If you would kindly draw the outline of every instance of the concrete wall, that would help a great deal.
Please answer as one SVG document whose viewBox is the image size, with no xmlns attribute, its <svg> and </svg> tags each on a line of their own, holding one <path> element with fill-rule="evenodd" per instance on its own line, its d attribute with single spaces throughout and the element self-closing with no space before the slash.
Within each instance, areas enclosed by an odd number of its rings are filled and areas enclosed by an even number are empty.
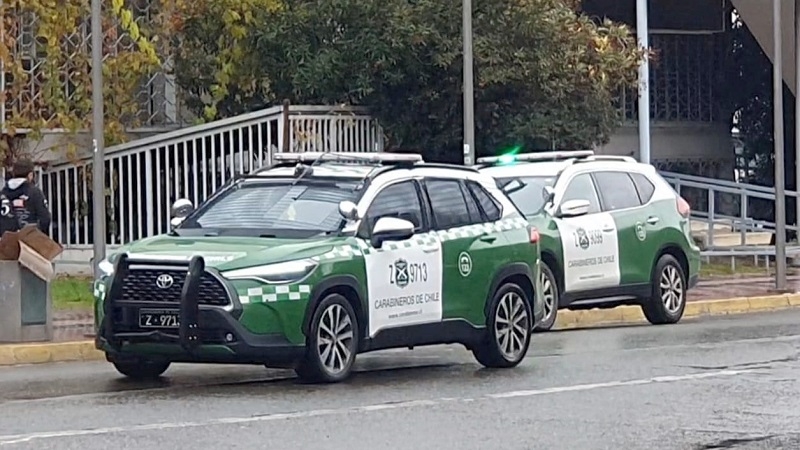
<svg viewBox="0 0 800 450">
<path fill-rule="evenodd" d="M 729 125 L 723 123 L 655 122 L 651 124 L 651 160 L 687 160 L 730 159 L 732 165 L 735 158 Z M 639 159 L 638 129 L 636 124 L 626 124 L 620 128 L 607 145 L 600 147 L 597 153 L 619 155 L 629 155 Z"/>
</svg>

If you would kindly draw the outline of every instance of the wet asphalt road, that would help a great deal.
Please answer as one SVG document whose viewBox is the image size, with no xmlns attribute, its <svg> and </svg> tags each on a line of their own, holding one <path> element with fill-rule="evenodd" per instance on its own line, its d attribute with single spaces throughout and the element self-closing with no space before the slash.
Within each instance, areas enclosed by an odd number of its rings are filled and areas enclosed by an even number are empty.
<svg viewBox="0 0 800 450">
<path fill-rule="evenodd" d="M 691 321 L 668 327 L 643 326 L 558 332 L 536 336 L 528 358 L 518 369 L 493 371 L 480 368 L 467 351 L 453 345 L 361 355 L 358 374 L 346 383 L 315 387 L 297 384 L 291 373 L 254 367 L 174 366 L 161 382 L 147 384 L 124 382 L 107 363 L 82 363 L 0 369 L 0 449 L 148 449 L 152 448 L 235 449 L 473 449 L 800 449 L 800 311 Z"/>
</svg>

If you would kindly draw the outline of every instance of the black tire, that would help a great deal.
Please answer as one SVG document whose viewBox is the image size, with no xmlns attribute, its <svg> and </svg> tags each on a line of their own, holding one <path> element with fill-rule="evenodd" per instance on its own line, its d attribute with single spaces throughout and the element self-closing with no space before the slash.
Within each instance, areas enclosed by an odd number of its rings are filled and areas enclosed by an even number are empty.
<svg viewBox="0 0 800 450">
<path fill-rule="evenodd" d="M 557 320 L 560 292 L 555 275 L 546 263 L 541 262 L 541 276 L 542 280 L 541 284 L 543 304 L 545 314 L 542 321 L 535 327 L 534 332 L 550 331 Z M 553 303 L 548 307 L 548 301 Z"/>
<path fill-rule="evenodd" d="M 170 366 L 170 362 L 146 360 L 126 360 L 124 361 L 113 361 L 112 363 L 119 373 L 133 380 L 140 381 L 154 380 L 159 378 Z"/>
<path fill-rule="evenodd" d="M 349 377 L 355 360 L 359 345 L 359 326 L 358 319 L 352 306 L 344 296 L 337 294 L 331 294 L 324 298 L 317 306 L 313 315 L 307 338 L 305 355 L 295 368 L 295 372 L 303 382 L 316 383 L 333 383 L 342 381 Z M 339 337 L 329 344 L 320 341 L 329 336 L 327 329 L 332 328 L 333 323 L 340 323 Z M 338 314 L 338 322 L 333 322 L 337 319 L 327 314 Z"/>
<path fill-rule="evenodd" d="M 679 322 L 683 315 L 686 304 L 686 294 L 687 290 L 686 275 L 679 261 L 673 255 L 665 254 L 659 258 L 654 268 L 651 283 L 651 297 L 642 303 L 642 311 L 647 320 L 653 325 L 673 324 Z"/>
<path fill-rule="evenodd" d="M 472 351 L 479 363 L 486 367 L 493 368 L 509 368 L 517 366 L 524 358 L 528 350 L 532 333 L 533 315 L 530 299 L 517 284 L 506 282 L 497 289 L 492 298 L 489 309 L 487 320 L 487 326 L 484 338 Z M 509 318 L 518 317 L 517 327 L 506 325 L 498 322 L 498 318 Z M 509 331 L 505 340 L 499 335 L 502 327 Z M 514 313 L 514 309 L 521 304 L 521 309 Z M 519 316 L 520 311 L 524 316 Z"/>
</svg>

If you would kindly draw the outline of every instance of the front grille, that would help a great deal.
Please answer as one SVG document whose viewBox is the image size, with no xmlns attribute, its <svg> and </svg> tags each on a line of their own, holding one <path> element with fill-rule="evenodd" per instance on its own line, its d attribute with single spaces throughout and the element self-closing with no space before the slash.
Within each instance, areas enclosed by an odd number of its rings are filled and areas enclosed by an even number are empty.
<svg viewBox="0 0 800 450">
<path fill-rule="evenodd" d="M 173 269 L 139 269 L 131 268 L 123 280 L 120 301 L 137 302 L 179 303 L 183 285 L 187 272 Z M 230 303 L 227 291 L 218 279 L 208 273 L 203 273 L 197 295 L 199 304 L 224 306 Z M 165 289 L 160 287 L 157 283 L 158 277 L 168 275 L 172 277 L 173 281 L 172 285 Z"/>
</svg>

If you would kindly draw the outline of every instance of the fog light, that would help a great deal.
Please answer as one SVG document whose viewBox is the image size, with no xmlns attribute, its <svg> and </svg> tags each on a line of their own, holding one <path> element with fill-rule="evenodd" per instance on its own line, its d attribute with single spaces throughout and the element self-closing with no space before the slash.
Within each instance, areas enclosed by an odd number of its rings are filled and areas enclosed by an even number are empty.
<svg viewBox="0 0 800 450">
<path fill-rule="evenodd" d="M 226 333 L 225 338 L 227 342 L 233 342 L 235 339 L 233 334 L 231 333 Z"/>
</svg>

